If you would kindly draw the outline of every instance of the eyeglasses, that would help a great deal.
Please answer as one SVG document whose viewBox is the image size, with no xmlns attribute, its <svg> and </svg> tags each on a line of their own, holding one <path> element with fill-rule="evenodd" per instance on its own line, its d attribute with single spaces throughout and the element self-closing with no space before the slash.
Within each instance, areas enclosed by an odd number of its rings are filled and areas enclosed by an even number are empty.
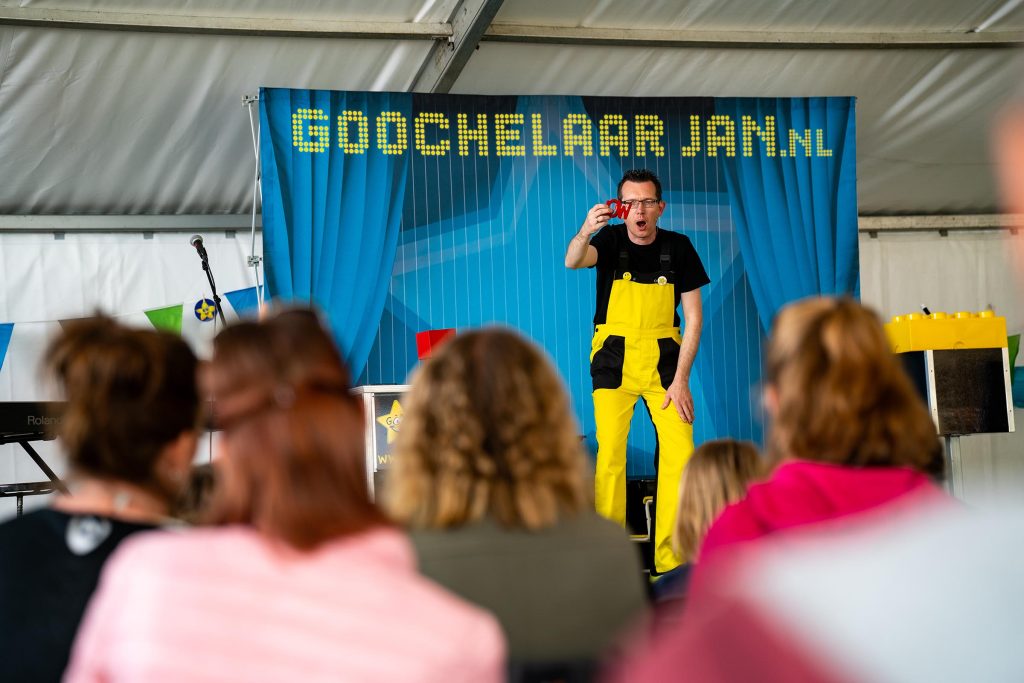
<svg viewBox="0 0 1024 683">
<path fill-rule="evenodd" d="M 635 206 L 642 207 L 645 209 L 651 209 L 656 207 L 660 204 L 660 200 L 654 199 L 631 200 L 627 199 L 623 199 L 622 202 Z"/>
</svg>

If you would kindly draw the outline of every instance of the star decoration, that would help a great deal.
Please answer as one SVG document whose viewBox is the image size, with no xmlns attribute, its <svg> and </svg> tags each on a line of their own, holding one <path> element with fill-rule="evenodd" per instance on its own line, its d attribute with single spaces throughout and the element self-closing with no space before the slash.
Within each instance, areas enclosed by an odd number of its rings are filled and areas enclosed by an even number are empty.
<svg viewBox="0 0 1024 683">
<path fill-rule="evenodd" d="M 200 306 L 196 307 L 196 311 L 201 321 L 209 320 L 213 319 L 216 311 L 215 306 L 209 304 L 208 300 L 203 300 Z"/>
<path fill-rule="evenodd" d="M 387 429 L 387 443 L 391 444 L 397 436 L 404 412 L 398 400 L 394 400 L 389 414 L 383 415 L 377 418 L 376 421 Z"/>
</svg>

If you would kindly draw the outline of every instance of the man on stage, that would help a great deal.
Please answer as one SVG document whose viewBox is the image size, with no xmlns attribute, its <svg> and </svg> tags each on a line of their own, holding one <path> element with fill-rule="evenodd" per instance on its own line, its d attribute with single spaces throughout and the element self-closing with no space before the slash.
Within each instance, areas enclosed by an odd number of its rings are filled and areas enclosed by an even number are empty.
<svg viewBox="0 0 1024 683">
<path fill-rule="evenodd" d="M 657 433 L 656 469 L 657 473 L 656 509 L 653 527 L 655 573 L 665 573 L 680 563 L 671 546 L 681 473 L 693 450 L 694 407 L 688 379 L 697 352 L 702 325 L 701 287 L 710 281 L 700 259 L 686 235 L 658 228 L 657 222 L 665 207 L 660 180 L 650 170 L 628 170 L 618 185 L 618 199 L 631 207 L 622 224 L 608 225 L 613 212 L 604 203 L 591 207 L 578 234 L 569 243 L 564 261 L 568 269 L 597 266 L 595 328 L 590 358 L 598 450 L 595 482 L 597 512 L 624 526 L 626 511 L 626 443 L 635 403 L 640 396 L 644 399 Z M 681 337 L 677 305 L 682 302 L 684 332 Z"/>
</svg>

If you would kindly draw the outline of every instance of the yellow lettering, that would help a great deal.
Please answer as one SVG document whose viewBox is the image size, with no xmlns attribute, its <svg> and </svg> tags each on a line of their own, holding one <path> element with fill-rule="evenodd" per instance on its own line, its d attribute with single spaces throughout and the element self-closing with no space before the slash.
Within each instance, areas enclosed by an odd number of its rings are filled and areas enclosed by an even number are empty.
<svg viewBox="0 0 1024 683">
<path fill-rule="evenodd" d="M 310 108 L 299 108 L 292 116 L 293 147 L 298 148 L 302 152 L 309 152 L 320 153 L 328 150 L 330 129 L 328 125 L 320 125 L 310 124 L 305 131 L 302 124 L 306 121 L 327 121 L 328 117 L 322 110 Z"/>
<path fill-rule="evenodd" d="M 788 143 L 789 151 L 789 156 L 793 157 L 797 157 L 796 145 L 798 140 L 803 147 L 807 158 L 811 156 L 811 129 L 804 129 L 804 136 L 801 137 L 796 130 L 789 130 L 789 131 Z"/>
<path fill-rule="evenodd" d="M 824 133 L 822 129 L 816 129 L 816 156 L 821 157 L 831 157 L 833 153 L 831 150 L 824 147 Z"/>
<path fill-rule="evenodd" d="M 377 136 L 377 146 L 385 155 L 401 155 L 407 150 L 407 120 L 401 112 L 387 111 L 382 113 L 376 118 Z M 394 124 L 396 132 L 394 143 L 390 141 L 388 130 L 390 124 Z"/>
<path fill-rule="evenodd" d="M 685 157 L 695 157 L 699 152 L 701 148 L 701 136 L 700 115 L 691 115 L 689 118 L 689 124 L 691 145 L 681 147 L 681 154 Z"/>
<path fill-rule="evenodd" d="M 732 157 L 736 156 L 735 126 L 732 118 L 726 115 L 713 115 L 708 122 L 707 127 L 707 145 L 708 155 L 713 157 L 717 156 L 717 152 L 720 147 L 724 147 L 727 156 Z M 719 127 L 724 128 L 724 133 L 719 134 Z"/>
<path fill-rule="evenodd" d="M 525 144 L 507 144 L 520 141 L 521 130 L 515 128 L 508 128 L 507 126 L 525 125 L 525 116 L 521 113 L 495 114 L 495 148 L 498 156 L 525 156 L 526 152 Z"/>
<path fill-rule="evenodd" d="M 610 114 L 602 117 L 599 123 L 599 152 L 601 156 L 610 156 L 610 147 L 617 146 L 620 158 L 629 156 L 629 126 L 625 117 L 617 114 Z M 613 135 L 610 130 L 613 125 L 617 128 L 617 132 Z"/>
<path fill-rule="evenodd" d="M 487 114 L 477 114 L 477 127 L 472 129 L 468 127 L 468 119 L 467 115 L 463 113 L 459 113 L 457 117 L 458 123 L 458 144 L 460 156 L 468 156 L 470 140 L 477 142 L 478 156 L 488 156 Z"/>
<path fill-rule="evenodd" d="M 756 133 L 765 146 L 765 153 L 767 157 L 776 157 L 776 140 L 775 117 L 771 115 L 765 116 L 764 128 L 759 127 L 755 119 L 750 116 L 744 115 L 741 119 L 742 133 L 743 155 L 747 157 L 753 156 L 753 135 Z"/>
<path fill-rule="evenodd" d="M 533 156 L 552 156 L 557 154 L 557 146 L 554 144 L 544 144 L 542 116 L 539 112 L 531 114 L 532 124 L 532 138 Z"/>
<path fill-rule="evenodd" d="M 426 133 L 425 128 L 427 124 L 435 124 L 442 130 L 448 130 L 450 124 L 445 114 L 434 112 L 420 112 L 414 121 L 415 148 L 422 154 L 426 156 L 446 156 L 450 149 L 450 139 L 444 138 L 433 144 L 427 144 L 426 139 Z"/>
<path fill-rule="evenodd" d="M 586 114 L 568 114 L 563 121 L 563 147 L 565 156 L 574 156 L 574 150 L 576 146 L 581 147 L 584 157 L 593 155 L 592 142 L 592 124 L 590 119 Z M 574 128 L 578 125 L 582 127 L 582 132 L 576 133 Z"/>
<path fill-rule="evenodd" d="M 363 111 L 353 110 L 345 110 L 337 117 L 338 139 L 338 146 L 347 154 L 363 154 L 369 147 L 368 121 Z M 350 124 L 356 123 L 357 129 L 357 142 L 352 142 L 349 136 Z"/>
<path fill-rule="evenodd" d="M 665 152 L 661 140 L 664 135 L 664 123 L 657 115 L 641 114 L 636 116 L 635 122 L 636 156 L 646 156 L 648 143 L 652 153 L 656 156 L 664 156 Z"/>
</svg>

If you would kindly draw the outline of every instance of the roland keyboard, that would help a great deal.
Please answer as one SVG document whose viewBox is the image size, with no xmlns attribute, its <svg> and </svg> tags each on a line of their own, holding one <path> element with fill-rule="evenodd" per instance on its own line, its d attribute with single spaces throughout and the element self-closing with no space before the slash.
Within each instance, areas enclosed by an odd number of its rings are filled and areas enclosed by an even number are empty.
<svg viewBox="0 0 1024 683">
<path fill-rule="evenodd" d="M 0 402 L 0 444 L 13 443 L 22 443 L 30 441 L 45 440 L 53 438 L 53 428 L 59 424 L 59 418 L 55 417 L 64 403 L 60 402 Z"/>
</svg>

